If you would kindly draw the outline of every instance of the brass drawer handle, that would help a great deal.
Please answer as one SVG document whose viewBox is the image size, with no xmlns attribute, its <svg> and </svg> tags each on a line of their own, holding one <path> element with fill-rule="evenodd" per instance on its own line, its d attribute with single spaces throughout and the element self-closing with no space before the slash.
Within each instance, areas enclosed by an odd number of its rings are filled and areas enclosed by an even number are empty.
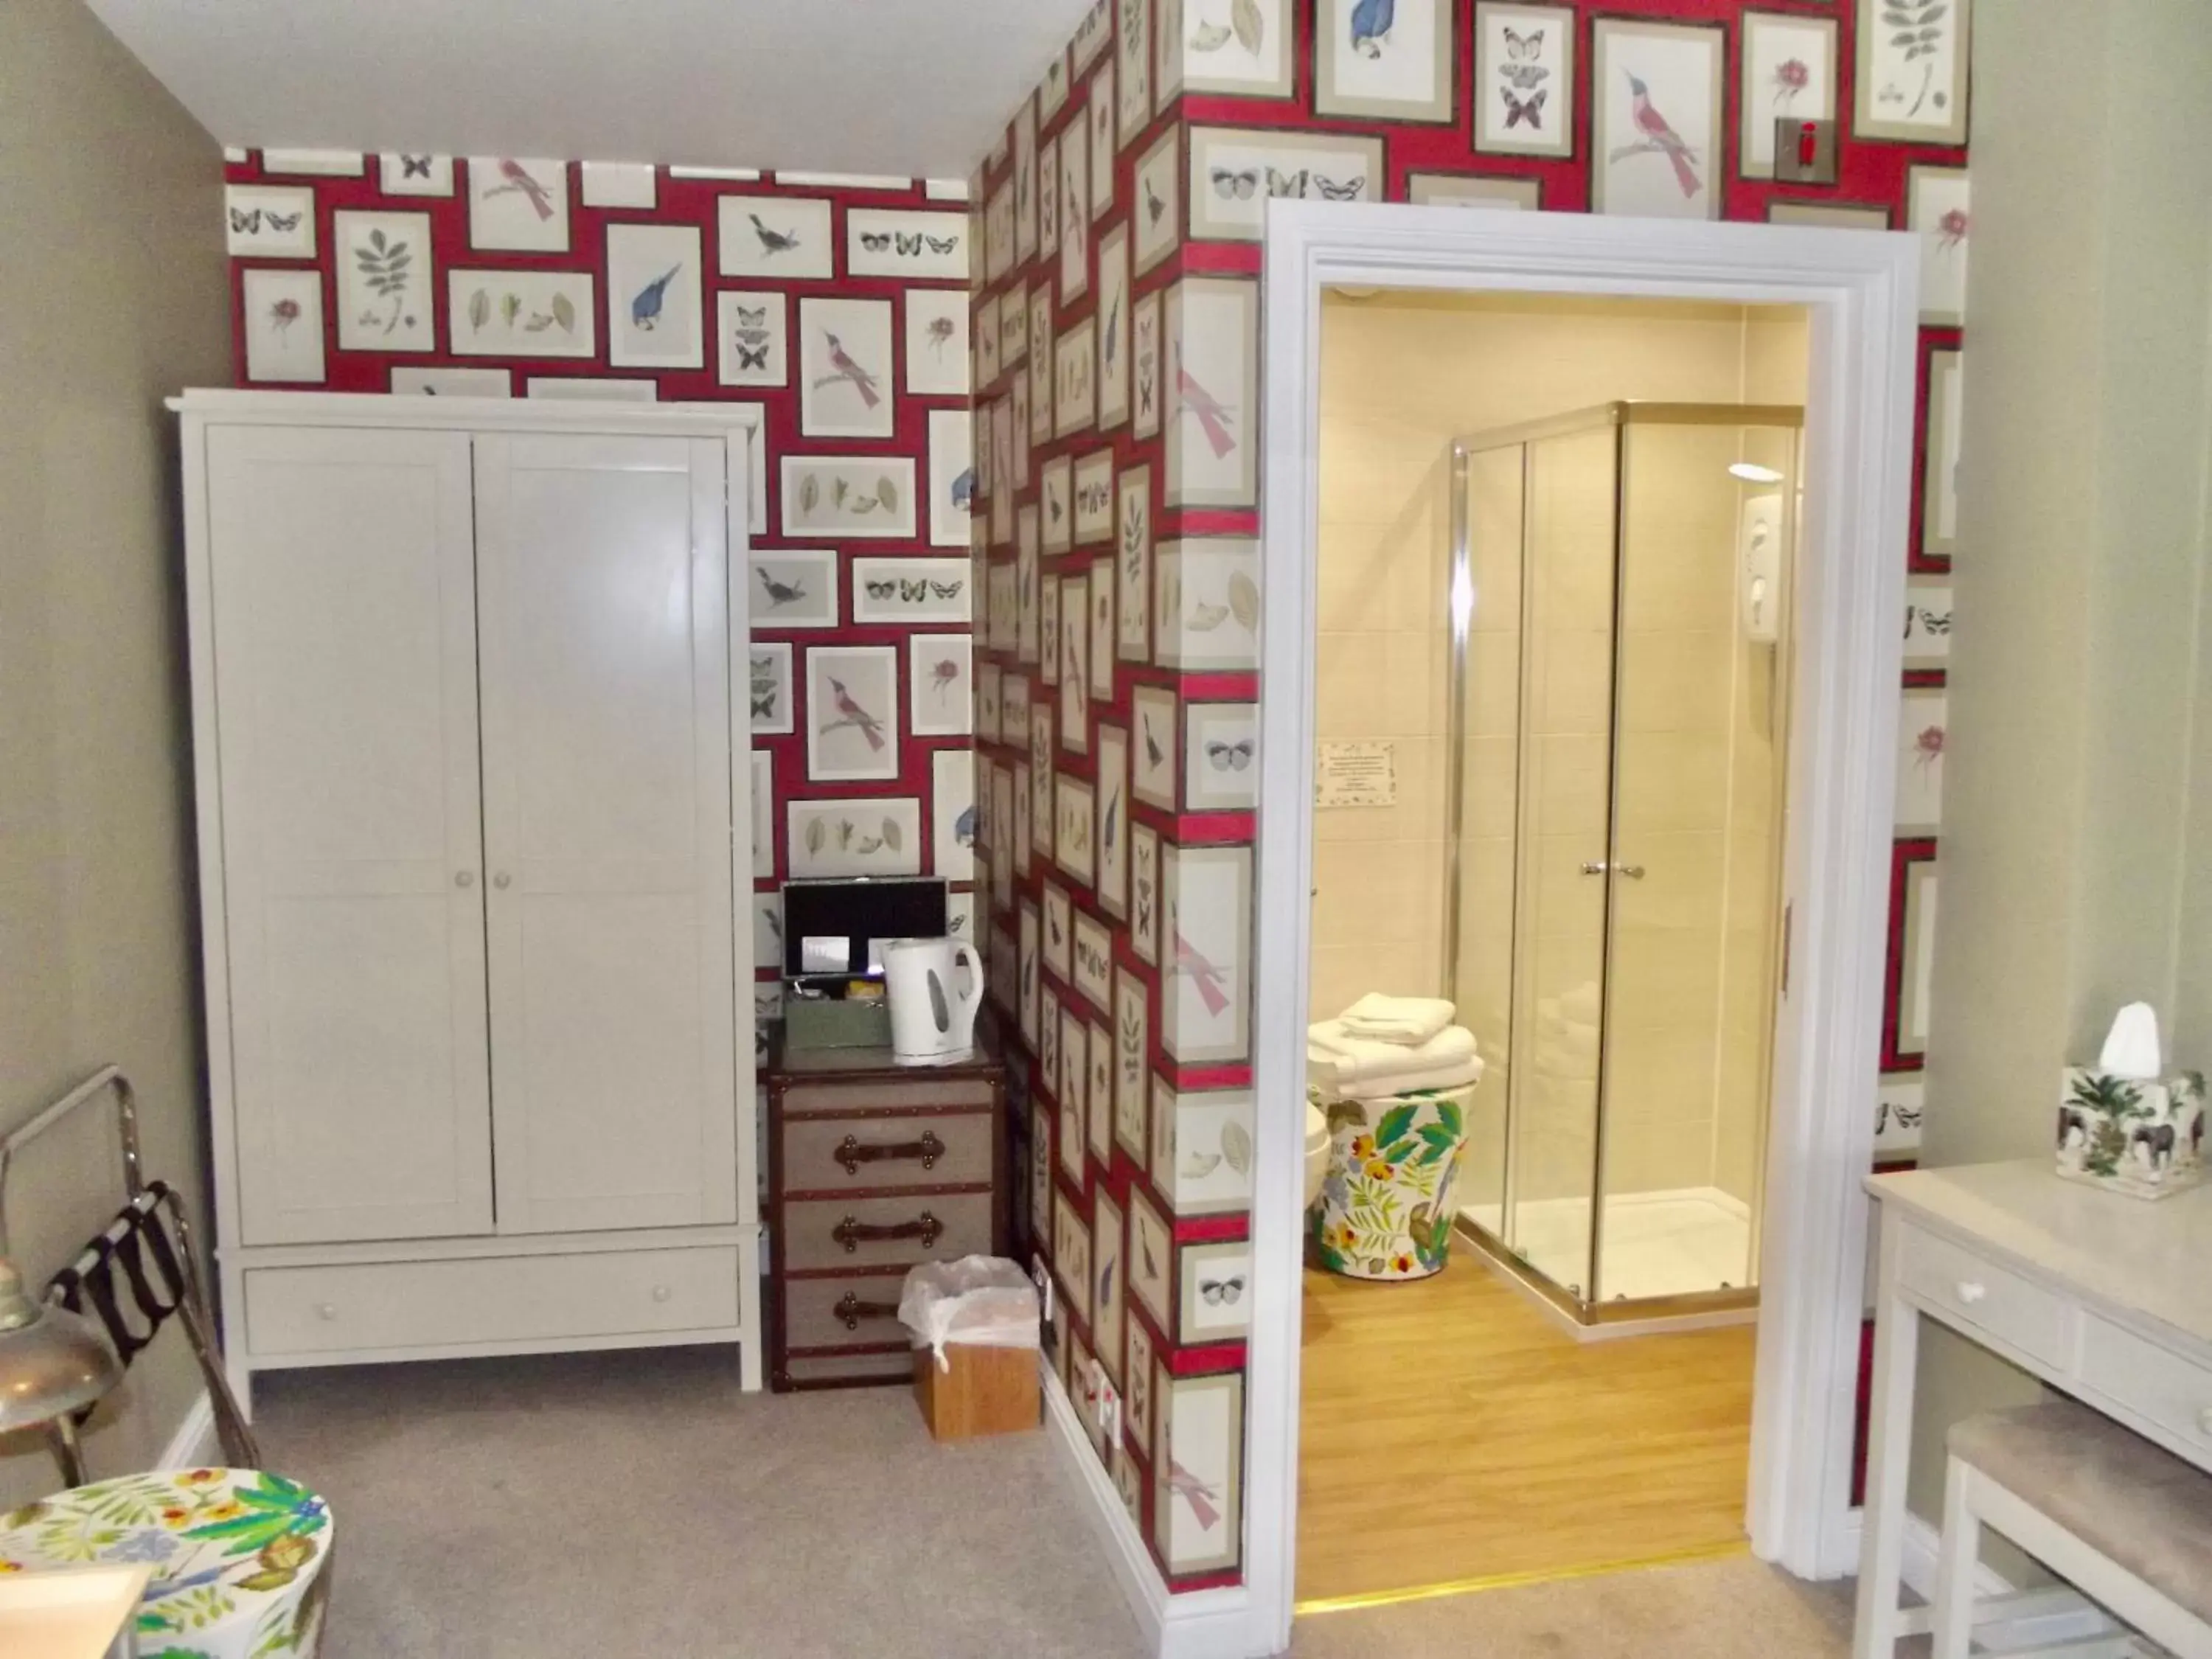
<svg viewBox="0 0 2212 1659">
<path fill-rule="evenodd" d="M 892 1318 L 897 1315 L 897 1304 L 863 1301 L 854 1292 L 847 1291 L 836 1306 L 834 1313 L 848 1331 L 856 1331 L 862 1320 Z"/>
<path fill-rule="evenodd" d="M 927 1211 L 915 1220 L 890 1225 L 863 1224 L 852 1215 L 846 1215 L 831 1233 L 834 1239 L 842 1244 L 848 1254 L 856 1253 L 859 1242 L 918 1238 L 924 1249 L 933 1248 L 944 1231 L 944 1224 Z"/>
<path fill-rule="evenodd" d="M 861 1164 L 870 1162 L 919 1159 L 925 1170 L 932 1170 L 946 1151 L 945 1144 L 933 1132 L 925 1132 L 917 1141 L 884 1145 L 864 1144 L 850 1133 L 844 1138 L 832 1156 L 850 1175 L 856 1175 Z"/>
</svg>

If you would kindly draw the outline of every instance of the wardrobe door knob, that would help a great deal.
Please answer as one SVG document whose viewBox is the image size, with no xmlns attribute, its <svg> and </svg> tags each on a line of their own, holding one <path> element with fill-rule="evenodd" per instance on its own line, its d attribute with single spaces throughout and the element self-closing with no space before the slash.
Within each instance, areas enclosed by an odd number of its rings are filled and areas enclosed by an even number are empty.
<svg viewBox="0 0 2212 1659">
<path fill-rule="evenodd" d="M 1985 1298 L 1987 1292 L 1985 1285 L 1977 1282 L 1963 1281 L 1956 1285 L 1957 1298 L 1962 1304 L 1972 1305 L 1978 1304 Z"/>
<path fill-rule="evenodd" d="M 495 875 L 495 886 L 501 890 L 508 889 L 512 884 L 512 876 L 503 872 Z"/>
<path fill-rule="evenodd" d="M 2201 1408 L 2197 1414 L 2197 1423 L 2200 1432 L 2208 1438 L 2212 1438 L 2212 1405 Z"/>
<path fill-rule="evenodd" d="M 652 1299 L 656 1303 L 667 1303 L 672 1297 L 672 1290 L 667 1285 L 657 1285 L 652 1287 Z"/>
<path fill-rule="evenodd" d="M 317 1316 L 321 1320 L 326 1322 L 335 1321 L 338 1314 L 334 1304 L 325 1302 L 318 1304 L 316 1308 Z"/>
<path fill-rule="evenodd" d="M 476 878 L 473 871 L 463 870 L 456 872 L 454 878 L 455 886 L 465 890 L 473 886 Z"/>
</svg>

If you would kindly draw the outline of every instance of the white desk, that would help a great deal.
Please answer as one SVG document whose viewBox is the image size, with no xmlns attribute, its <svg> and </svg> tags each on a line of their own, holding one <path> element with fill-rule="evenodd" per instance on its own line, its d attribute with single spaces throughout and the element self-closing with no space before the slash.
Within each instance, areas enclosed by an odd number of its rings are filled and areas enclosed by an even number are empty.
<svg viewBox="0 0 2212 1659">
<path fill-rule="evenodd" d="M 1928 1629 L 1926 1608 L 1900 1609 L 1899 1586 L 1919 1315 L 1926 1315 L 2200 1468 L 2212 1470 L 2212 1187 L 2151 1203 L 2058 1179 L 2044 1160 L 1917 1171 L 1870 1178 L 1866 1188 L 1880 1204 L 1881 1252 L 1866 1498 L 1854 1647 L 1855 1659 L 1892 1659 L 1898 1638 Z"/>
</svg>

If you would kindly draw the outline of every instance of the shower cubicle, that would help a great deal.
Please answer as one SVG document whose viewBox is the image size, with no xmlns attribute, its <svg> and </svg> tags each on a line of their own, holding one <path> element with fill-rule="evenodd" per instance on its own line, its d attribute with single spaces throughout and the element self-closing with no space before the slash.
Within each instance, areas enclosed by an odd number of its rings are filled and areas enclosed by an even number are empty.
<svg viewBox="0 0 2212 1659">
<path fill-rule="evenodd" d="M 1457 1188 L 1461 1231 L 1578 1330 L 1754 1308 L 1773 1015 L 1784 928 L 1780 906 L 1791 575 L 1802 410 L 1794 407 L 1618 402 L 1461 440 L 1451 447 L 1443 989 L 1489 1057 Z"/>
</svg>

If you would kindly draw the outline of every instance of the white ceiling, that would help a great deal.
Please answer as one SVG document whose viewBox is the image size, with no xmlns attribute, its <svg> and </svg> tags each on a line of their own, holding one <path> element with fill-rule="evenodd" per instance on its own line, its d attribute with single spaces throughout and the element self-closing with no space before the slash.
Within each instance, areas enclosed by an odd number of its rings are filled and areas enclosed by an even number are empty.
<svg viewBox="0 0 2212 1659">
<path fill-rule="evenodd" d="M 1088 8 L 1088 0 L 87 0 L 91 8 L 222 144 L 499 155 L 965 178 Z"/>
</svg>

